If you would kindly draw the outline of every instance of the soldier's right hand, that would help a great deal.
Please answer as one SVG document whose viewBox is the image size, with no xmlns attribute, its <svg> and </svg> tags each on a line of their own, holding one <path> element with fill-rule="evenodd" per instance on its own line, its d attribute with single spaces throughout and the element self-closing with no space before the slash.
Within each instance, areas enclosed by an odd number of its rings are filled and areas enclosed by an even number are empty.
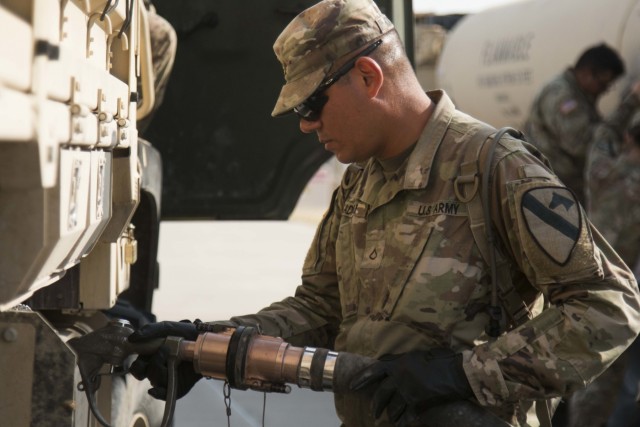
<svg viewBox="0 0 640 427">
<path fill-rule="evenodd" d="M 153 388 L 149 389 L 149 394 L 156 399 L 166 400 L 168 381 L 168 362 L 169 356 L 167 347 L 163 347 L 153 355 L 141 355 L 133 362 L 129 370 L 136 379 L 141 380 L 148 378 Z M 147 324 L 129 336 L 128 340 L 133 343 L 138 343 L 150 340 L 172 336 L 182 337 L 188 340 L 195 341 L 199 335 L 195 324 L 185 320 L 180 322 L 173 322 L 167 321 Z M 202 376 L 194 371 L 192 362 L 182 360 L 177 367 L 177 398 L 181 398 L 189 392 L 193 386 Z"/>
</svg>

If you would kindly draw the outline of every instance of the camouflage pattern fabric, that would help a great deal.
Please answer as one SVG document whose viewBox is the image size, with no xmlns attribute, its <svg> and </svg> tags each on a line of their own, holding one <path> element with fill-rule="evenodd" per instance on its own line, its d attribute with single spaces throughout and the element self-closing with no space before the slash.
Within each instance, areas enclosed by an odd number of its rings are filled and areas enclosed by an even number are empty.
<svg viewBox="0 0 640 427">
<path fill-rule="evenodd" d="M 631 267 L 637 265 L 640 258 L 640 160 L 623 152 L 615 155 L 621 143 L 609 139 L 610 135 L 600 135 L 595 145 L 591 148 L 588 158 L 586 174 L 588 211 L 590 219 L 627 265 Z M 613 365 L 585 389 L 575 393 L 570 400 L 570 427 L 597 427 L 606 425 L 616 403 L 627 363 L 639 363 L 634 360 L 630 360 L 624 354 Z"/>
<path fill-rule="evenodd" d="M 576 195 L 580 202 L 584 204 L 584 174 L 587 151 L 593 142 L 598 128 L 604 127 L 619 139 L 633 112 L 640 102 L 636 96 L 628 96 L 607 120 L 603 120 L 596 108 L 596 101 L 581 90 L 570 68 L 546 85 L 535 98 L 525 128 L 526 137 L 547 156 L 555 173 Z"/>
<path fill-rule="evenodd" d="M 274 52 L 282 65 L 286 82 L 282 89 L 271 116 L 278 116 L 288 112 L 308 98 L 328 75 L 334 63 L 344 56 L 361 48 L 392 30 L 394 26 L 386 16 L 382 14 L 373 0 L 329 0 L 321 2 L 299 14 L 283 31 L 274 43 Z"/>
<path fill-rule="evenodd" d="M 569 403 L 568 427 L 602 427 L 606 426 L 613 409 L 616 404 L 618 396 L 618 392 L 623 382 L 623 378 L 627 361 L 626 353 L 623 353 L 616 361 L 587 387 L 574 393 L 570 398 Z"/>
<path fill-rule="evenodd" d="M 138 121 L 138 130 L 144 131 L 152 119 L 154 114 L 162 103 L 170 75 L 173 68 L 177 47 L 177 36 L 175 31 L 171 24 L 165 19 L 156 13 L 153 7 L 148 14 L 148 20 L 151 44 L 152 64 L 154 75 L 154 80 L 155 102 L 152 111 L 144 118 Z"/>
<path fill-rule="evenodd" d="M 244 324 L 260 324 L 265 334 L 281 336 L 296 345 L 322 346 L 378 358 L 386 354 L 399 354 L 414 350 L 447 347 L 464 354 L 464 368 L 478 402 L 514 426 L 537 426 L 535 400 L 564 396 L 584 386 L 613 362 L 636 336 L 640 328 L 638 288 L 632 274 L 588 222 L 573 196 L 536 155 L 531 154 L 519 141 L 506 136 L 500 142 L 494 157 L 491 213 L 503 250 L 514 263 L 514 284 L 532 289 L 527 304 L 533 307 L 542 294 L 551 306 L 520 326 L 491 341 L 485 332 L 491 295 L 490 269 L 481 256 L 469 226 L 467 206 L 456 198 L 453 183 L 470 140 L 480 122 L 456 110 L 446 94 L 438 90 L 428 94 L 438 105 L 411 154 L 394 175 L 386 178 L 380 163 L 375 160 L 348 168 L 318 229 L 303 266 L 302 282 L 294 296 L 273 304 L 256 314 L 233 318 Z M 335 394 L 337 412 L 346 427 L 391 426 L 385 415 L 374 421 L 367 396 L 357 394 Z"/>
<path fill-rule="evenodd" d="M 171 24 L 162 17 L 156 13 L 149 13 L 149 25 L 152 53 L 152 62 L 154 74 L 154 86 L 156 94 L 156 106 L 162 103 L 171 71 L 174 63 L 177 47 L 177 36 L 175 31 Z"/>
<path fill-rule="evenodd" d="M 588 201 L 588 213 L 591 220 L 605 238 L 622 258 L 628 266 L 634 267 L 640 258 L 640 161 L 633 157 L 627 156 L 625 152 L 617 155 L 613 154 L 610 145 L 601 140 L 591 148 L 586 175 L 587 179 Z"/>
</svg>

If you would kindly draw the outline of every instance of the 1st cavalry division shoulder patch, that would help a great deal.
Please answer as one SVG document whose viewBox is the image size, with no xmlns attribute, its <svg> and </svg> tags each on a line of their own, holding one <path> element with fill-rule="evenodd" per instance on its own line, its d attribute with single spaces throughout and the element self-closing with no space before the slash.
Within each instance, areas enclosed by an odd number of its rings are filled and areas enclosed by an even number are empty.
<svg viewBox="0 0 640 427">
<path fill-rule="evenodd" d="M 576 245 L 581 233 L 582 221 L 579 205 L 571 191 L 563 187 L 538 187 L 524 193 L 521 200 L 521 209 L 529 232 L 541 249 L 556 263 L 562 265 L 567 263 L 573 250 Z"/>
</svg>

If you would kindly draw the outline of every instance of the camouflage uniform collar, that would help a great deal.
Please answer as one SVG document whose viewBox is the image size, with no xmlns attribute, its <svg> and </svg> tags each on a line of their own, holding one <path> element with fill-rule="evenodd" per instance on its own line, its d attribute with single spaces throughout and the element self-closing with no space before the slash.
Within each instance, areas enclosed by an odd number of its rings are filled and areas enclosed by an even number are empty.
<svg viewBox="0 0 640 427">
<path fill-rule="evenodd" d="M 383 160 L 376 160 L 379 164 L 385 175 L 392 175 L 399 172 L 402 166 L 410 156 L 414 149 L 417 143 L 415 143 L 401 153 L 396 156 L 389 159 Z"/>
<path fill-rule="evenodd" d="M 360 200 L 368 205 L 372 210 L 391 201 L 399 191 L 421 189 L 427 186 L 431 169 L 435 155 L 443 139 L 455 111 L 455 107 L 449 97 L 441 90 L 426 92 L 436 106 L 419 139 L 409 157 L 397 172 L 398 176 L 388 181 L 385 178 L 383 169 L 379 162 L 373 158 L 369 159 L 365 167 L 368 178 L 360 193 Z"/>
<path fill-rule="evenodd" d="M 440 90 L 426 92 L 427 94 L 436 105 L 435 109 L 423 131 L 410 158 L 405 175 L 404 184 L 404 189 L 419 189 L 427 186 L 431 169 L 435 155 L 442 141 L 453 116 L 455 111 L 455 107 L 452 101 L 444 91 Z"/>
</svg>

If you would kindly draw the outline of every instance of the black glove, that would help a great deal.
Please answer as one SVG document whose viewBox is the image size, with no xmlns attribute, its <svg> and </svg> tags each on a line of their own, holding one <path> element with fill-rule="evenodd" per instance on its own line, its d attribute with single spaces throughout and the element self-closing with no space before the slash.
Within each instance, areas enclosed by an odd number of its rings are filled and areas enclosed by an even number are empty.
<svg viewBox="0 0 640 427">
<path fill-rule="evenodd" d="M 396 356 L 392 359 L 384 358 L 356 374 L 350 384 L 351 390 L 358 391 L 373 386 L 377 386 L 372 398 L 372 406 L 375 417 L 379 418 L 385 408 L 390 421 L 400 427 L 407 426 L 428 408 L 439 405 L 446 402 L 466 399 L 472 397 L 473 393 L 462 366 L 462 355 L 447 349 L 435 349 L 428 351 L 413 351 L 400 356 Z"/>
<path fill-rule="evenodd" d="M 168 381 L 168 351 L 167 347 L 163 347 L 153 355 L 141 355 L 132 364 L 129 371 L 136 379 L 141 380 L 148 378 L 153 387 L 148 392 L 152 397 L 166 401 Z M 170 336 L 182 337 L 188 340 L 195 341 L 199 333 L 194 323 L 185 320 L 180 322 L 166 321 L 148 324 L 131 334 L 127 340 L 134 343 Z M 177 398 L 181 398 L 189 392 L 193 386 L 202 376 L 194 371 L 192 362 L 183 361 L 178 364 L 177 371 Z"/>
</svg>

